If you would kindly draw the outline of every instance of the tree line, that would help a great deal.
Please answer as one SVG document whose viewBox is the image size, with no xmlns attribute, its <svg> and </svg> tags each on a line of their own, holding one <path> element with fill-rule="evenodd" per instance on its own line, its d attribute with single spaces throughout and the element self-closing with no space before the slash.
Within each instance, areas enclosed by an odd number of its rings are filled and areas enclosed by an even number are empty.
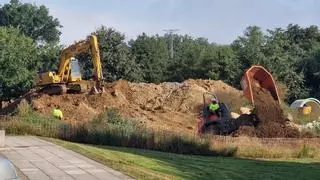
<svg viewBox="0 0 320 180">
<path fill-rule="evenodd" d="M 223 45 L 209 42 L 206 38 L 197 38 L 187 35 L 173 35 L 174 55 L 171 59 L 169 50 L 171 38 L 169 34 L 161 35 L 149 35 L 142 33 L 135 39 L 126 42 L 124 34 L 110 27 L 102 26 L 92 33 L 98 36 L 104 76 L 107 82 L 122 79 L 137 82 L 159 83 L 166 81 L 180 82 L 190 78 L 198 78 L 220 80 L 240 89 L 240 79 L 245 69 L 254 64 L 262 65 L 270 71 L 276 79 L 287 87 L 288 91 L 286 101 L 291 102 L 296 99 L 310 96 L 320 98 L 319 84 L 320 80 L 320 33 L 317 26 L 302 27 L 296 24 L 290 24 L 285 28 L 278 28 L 262 31 L 258 26 L 251 26 L 245 29 L 244 33 L 235 39 L 231 44 Z M 1 5 L 0 10 L 0 100 L 3 101 L 18 97 L 34 86 L 34 78 L 38 73 L 56 69 L 58 64 L 58 58 L 63 48 L 59 43 L 60 30 L 62 26 L 58 19 L 49 14 L 49 9 L 42 5 L 38 6 L 30 3 L 23 3 L 18 0 L 12 0 L 7 4 Z M 84 77 L 88 79 L 92 76 L 92 64 L 87 54 L 79 54 L 78 58 L 82 65 Z"/>
</svg>

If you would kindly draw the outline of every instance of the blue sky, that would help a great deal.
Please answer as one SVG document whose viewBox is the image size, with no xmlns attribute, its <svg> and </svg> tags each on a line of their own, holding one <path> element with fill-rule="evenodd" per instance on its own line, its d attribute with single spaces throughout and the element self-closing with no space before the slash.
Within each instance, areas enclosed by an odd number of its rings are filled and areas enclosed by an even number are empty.
<svg viewBox="0 0 320 180">
<path fill-rule="evenodd" d="M 69 44 L 76 40 L 82 39 L 91 32 L 101 25 L 105 25 L 109 27 L 113 27 L 126 34 L 128 39 L 133 38 L 144 31 L 148 34 L 164 34 L 163 29 L 174 28 L 180 29 L 179 34 L 188 34 L 198 37 L 204 37 L 208 38 L 210 42 L 215 42 L 221 44 L 231 43 L 237 36 L 241 35 L 247 26 L 252 25 L 256 25 L 262 27 L 263 29 L 279 27 L 285 27 L 290 23 L 296 23 L 302 26 L 316 25 L 320 27 L 320 1 L 316 0 L 22 0 L 22 2 L 33 2 L 37 4 L 43 4 L 47 6 L 53 16 L 58 18 L 63 26 L 61 40 L 62 44 Z M 0 0 L 1 5 L 10 1 L 8 0 Z"/>
</svg>

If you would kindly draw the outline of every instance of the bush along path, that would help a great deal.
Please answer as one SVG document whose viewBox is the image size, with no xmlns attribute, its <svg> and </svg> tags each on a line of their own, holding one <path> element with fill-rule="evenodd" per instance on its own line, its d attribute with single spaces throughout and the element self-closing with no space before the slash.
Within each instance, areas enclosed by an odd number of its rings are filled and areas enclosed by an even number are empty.
<svg viewBox="0 0 320 180">
<path fill-rule="evenodd" d="M 33 135 L 56 138 L 76 142 L 101 145 L 106 145 L 138 148 L 183 154 L 213 155 L 226 156 L 233 156 L 237 148 L 231 148 L 220 151 L 216 151 L 211 148 L 210 139 L 202 139 L 202 138 L 178 135 L 171 132 L 159 131 L 154 131 L 146 127 L 135 119 L 122 117 L 116 110 L 109 108 L 102 114 L 93 120 L 86 123 L 75 125 L 49 117 L 32 110 L 29 104 L 25 103 L 21 103 L 18 108 L 17 116 L 7 119 L 7 121 L 1 121 L 0 124 L 5 129 L 8 134 L 21 135 Z"/>
</svg>

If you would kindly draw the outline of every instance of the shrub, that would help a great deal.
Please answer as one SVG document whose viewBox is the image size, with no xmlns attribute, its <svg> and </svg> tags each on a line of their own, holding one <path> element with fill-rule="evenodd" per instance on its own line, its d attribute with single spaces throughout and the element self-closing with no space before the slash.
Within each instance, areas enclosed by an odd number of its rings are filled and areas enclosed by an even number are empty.
<svg viewBox="0 0 320 180">
<path fill-rule="evenodd" d="M 75 142 L 101 145 L 105 145 L 129 147 L 148 149 L 183 154 L 232 156 L 236 153 L 236 148 L 227 148 L 224 150 L 214 151 L 211 147 L 210 139 L 184 136 L 162 131 L 156 132 L 152 129 L 148 129 L 145 124 L 140 123 L 137 119 L 122 117 L 115 109 L 107 108 L 105 112 L 101 114 L 92 121 L 87 123 L 74 125 L 65 123 L 52 117 L 45 116 L 32 110 L 31 106 L 26 102 L 22 102 L 18 108 L 16 119 L 5 123 L 4 126 L 9 134 L 25 134 L 42 136 L 58 138 Z"/>
<path fill-rule="evenodd" d="M 10 121 L 2 122 L 1 124 L 5 129 L 8 134 L 23 135 L 33 135 L 51 137 L 57 137 L 59 136 L 59 132 L 60 126 L 64 123 L 52 117 L 46 116 L 34 111 L 31 107 L 27 102 L 28 101 L 20 101 L 22 102 L 18 105 L 17 112 L 17 117 Z"/>
<path fill-rule="evenodd" d="M 169 152 L 183 154 L 206 155 L 214 155 L 231 156 L 235 154 L 237 148 L 226 148 L 225 150 L 215 151 L 212 150 L 210 140 L 205 138 L 189 137 L 174 134 L 171 132 L 166 132 L 162 131 L 156 132 L 152 129 L 148 129 L 144 124 L 140 123 L 137 119 L 122 117 L 115 109 L 107 108 L 105 112 L 96 117 L 91 123 L 73 127 L 77 129 L 73 135 L 67 140 L 78 142 L 101 145 L 121 146 L 148 149 L 166 152 Z"/>
<path fill-rule="evenodd" d="M 312 158 L 314 157 L 312 151 L 312 149 L 308 146 L 305 144 L 304 143 L 297 155 L 297 158 Z"/>
<path fill-rule="evenodd" d="M 192 137 L 176 135 L 169 132 L 159 132 L 161 133 L 157 133 L 158 140 L 155 144 L 154 150 L 158 150 L 159 151 L 176 153 L 181 154 L 205 155 L 216 155 L 231 156 L 234 154 L 232 153 L 219 153 L 211 149 L 211 144 L 209 139 L 203 138 Z"/>
<path fill-rule="evenodd" d="M 318 133 L 319 135 L 320 133 L 320 122 L 318 121 L 313 121 L 313 126 L 314 124 L 313 128 L 314 132 Z"/>
</svg>

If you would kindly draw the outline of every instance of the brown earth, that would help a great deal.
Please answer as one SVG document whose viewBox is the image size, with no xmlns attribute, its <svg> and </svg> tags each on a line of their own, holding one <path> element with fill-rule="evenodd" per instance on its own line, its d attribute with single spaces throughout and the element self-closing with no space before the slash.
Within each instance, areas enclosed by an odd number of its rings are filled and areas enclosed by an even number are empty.
<svg viewBox="0 0 320 180">
<path fill-rule="evenodd" d="M 34 109 L 44 114 L 51 115 L 53 108 L 57 106 L 63 111 L 65 120 L 72 122 L 82 122 L 89 121 L 101 113 L 108 107 L 112 107 L 118 109 L 122 115 L 137 118 L 148 126 L 156 130 L 167 130 L 182 133 L 193 134 L 196 132 L 197 122 L 201 108 L 203 104 L 203 92 L 214 92 L 221 102 L 226 103 L 231 109 L 234 112 L 240 113 L 240 107 L 245 106 L 248 102 L 243 96 L 242 92 L 228 85 L 221 81 L 207 80 L 192 80 L 187 80 L 182 83 L 167 82 L 159 84 L 145 83 L 132 83 L 122 80 L 105 84 L 106 92 L 100 95 L 70 94 L 55 96 L 43 95 L 35 93 L 30 93 L 0 111 L 0 115 L 12 113 L 21 99 L 27 99 Z M 258 126 L 254 128 L 252 122 L 253 116 L 247 115 L 242 115 L 236 120 L 241 126 L 236 134 L 249 136 L 264 137 L 296 137 L 298 132 L 297 130 L 286 126 L 286 121 L 281 109 L 268 91 L 260 88 L 254 88 L 254 93 L 256 108 L 256 113 L 259 118 L 260 122 Z"/>
<path fill-rule="evenodd" d="M 271 94 L 267 89 L 261 88 L 253 87 L 253 92 L 255 101 L 255 105 L 256 115 L 258 116 L 259 120 L 259 124 L 256 128 L 256 132 L 258 137 L 297 137 L 299 134 L 298 130 L 286 125 L 287 124 L 287 120 L 278 102 L 274 100 Z"/>
<path fill-rule="evenodd" d="M 235 135 L 238 136 L 242 136 L 253 137 L 257 137 L 257 135 L 255 127 L 251 126 L 240 126 L 238 130 L 236 131 Z"/>
<path fill-rule="evenodd" d="M 241 106 L 245 106 L 246 100 L 243 96 L 241 91 L 235 89 L 221 81 L 205 80 L 187 80 L 182 83 L 174 83 L 168 82 L 159 84 L 145 83 L 132 83 L 122 80 L 105 84 L 106 93 L 99 95 L 73 94 L 69 94 L 57 96 L 53 96 L 30 93 L 20 99 L 27 99 L 35 110 L 45 114 L 50 115 L 54 107 L 57 106 L 62 110 L 66 121 L 77 122 L 89 121 L 102 112 L 108 107 L 112 107 L 118 109 L 122 115 L 133 117 L 138 119 L 154 129 L 176 131 L 191 134 L 196 133 L 197 122 L 203 102 L 203 92 L 214 92 L 221 101 L 229 105 L 234 112 L 239 112 Z M 18 100 L 10 106 L 1 110 L 0 114 L 8 114 L 13 112 L 20 100 Z"/>
</svg>

